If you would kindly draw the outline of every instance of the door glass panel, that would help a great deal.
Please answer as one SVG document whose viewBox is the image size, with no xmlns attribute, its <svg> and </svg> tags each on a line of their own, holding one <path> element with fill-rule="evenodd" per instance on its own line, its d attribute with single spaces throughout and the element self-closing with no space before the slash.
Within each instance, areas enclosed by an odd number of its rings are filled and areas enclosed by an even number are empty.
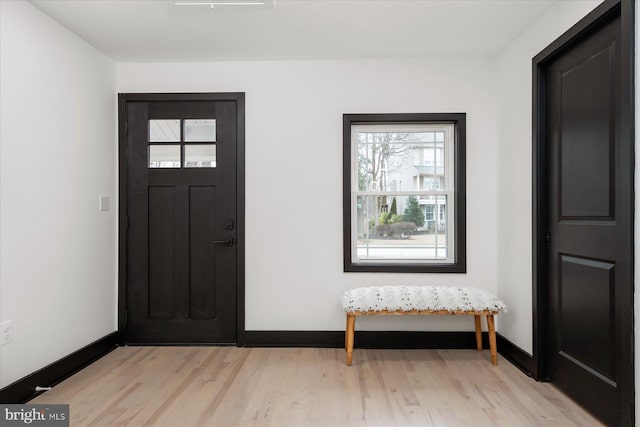
<svg viewBox="0 0 640 427">
<path fill-rule="evenodd" d="M 181 161 L 180 156 L 180 145 L 151 145 L 149 148 L 149 168 L 180 168 Z"/>
<path fill-rule="evenodd" d="M 216 144 L 197 145 L 185 145 L 185 157 L 184 166 L 190 168 L 211 168 L 216 167 Z"/>
<path fill-rule="evenodd" d="M 188 119 L 184 121 L 184 142 L 216 142 L 216 119 Z"/>
<path fill-rule="evenodd" d="M 180 120 L 176 119 L 171 119 L 169 120 L 149 120 L 149 142 L 180 142 Z"/>
</svg>

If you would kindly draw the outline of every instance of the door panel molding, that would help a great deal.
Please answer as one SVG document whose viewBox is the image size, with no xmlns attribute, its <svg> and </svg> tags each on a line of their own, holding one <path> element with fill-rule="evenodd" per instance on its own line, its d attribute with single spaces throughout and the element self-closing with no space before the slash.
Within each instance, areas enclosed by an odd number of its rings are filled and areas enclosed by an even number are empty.
<svg viewBox="0 0 640 427">
<path fill-rule="evenodd" d="M 236 221 L 235 225 L 236 239 L 236 344 L 240 346 L 245 342 L 245 181 L 245 94 L 240 92 L 232 93 L 118 93 L 119 116 L 118 171 L 119 180 L 118 237 L 118 318 L 119 345 L 128 343 L 127 334 L 128 315 L 127 308 L 127 232 L 130 220 L 127 216 L 127 181 L 132 178 L 128 169 L 128 155 L 127 142 L 129 129 L 128 118 L 128 108 L 137 102 L 144 103 L 148 102 L 229 101 L 235 103 L 235 126 L 232 131 L 236 139 L 236 149 L 233 155 L 236 171 Z M 159 187 L 170 185 L 166 182 L 167 170 L 157 169 L 150 175 L 149 183 Z M 211 313 L 198 313 L 199 316 L 209 317 Z M 210 174 L 218 174 L 217 169 L 211 169 Z"/>
<path fill-rule="evenodd" d="M 548 166 L 546 160 L 548 156 L 546 134 L 547 123 L 545 113 L 547 102 L 545 94 L 547 83 L 545 76 L 546 67 L 558 57 L 618 17 L 620 18 L 620 45 L 615 47 L 620 50 L 620 85 L 618 102 L 620 110 L 619 124 L 615 129 L 621 140 L 630 145 L 630 157 L 610 159 L 612 164 L 626 164 L 630 173 L 622 178 L 632 191 L 630 197 L 625 197 L 619 211 L 611 212 L 607 215 L 567 217 L 562 221 L 587 225 L 621 222 L 630 224 L 633 237 L 634 191 L 634 69 L 634 40 L 635 0 L 606 0 L 589 14 L 532 59 L 533 90 L 532 121 L 532 203 L 533 285 L 532 290 L 533 312 L 533 356 L 532 373 L 535 379 L 544 381 L 549 379 L 549 359 L 551 348 L 549 340 L 549 284 L 546 277 L 547 265 L 547 254 L 546 225 L 548 221 L 546 210 Z M 616 274 L 628 274 L 632 282 L 624 303 L 616 308 L 623 311 L 625 321 L 615 325 L 615 332 L 623 340 L 621 347 L 625 350 L 620 357 L 620 370 L 617 376 L 621 399 L 617 402 L 621 425 L 634 425 L 634 385 L 633 276 L 634 242 L 632 237 L 623 250 L 630 255 L 632 262 L 628 265 L 616 265 Z M 607 262 L 605 255 L 600 259 L 589 260 L 590 265 L 604 267 L 597 262 Z"/>
</svg>

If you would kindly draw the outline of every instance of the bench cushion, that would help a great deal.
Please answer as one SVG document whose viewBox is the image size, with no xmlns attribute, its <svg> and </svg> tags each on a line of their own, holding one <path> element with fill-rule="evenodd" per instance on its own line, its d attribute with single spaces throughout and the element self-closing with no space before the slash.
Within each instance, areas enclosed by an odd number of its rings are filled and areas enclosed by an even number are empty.
<svg viewBox="0 0 640 427">
<path fill-rule="evenodd" d="M 344 293 L 342 301 L 344 312 L 392 311 L 411 311 L 415 310 L 424 311 L 480 311 L 487 310 L 501 312 L 506 312 L 506 306 L 503 301 L 483 290 L 475 288 L 467 288 L 440 286 L 382 286 L 378 287 L 360 287 L 349 290 Z"/>
</svg>

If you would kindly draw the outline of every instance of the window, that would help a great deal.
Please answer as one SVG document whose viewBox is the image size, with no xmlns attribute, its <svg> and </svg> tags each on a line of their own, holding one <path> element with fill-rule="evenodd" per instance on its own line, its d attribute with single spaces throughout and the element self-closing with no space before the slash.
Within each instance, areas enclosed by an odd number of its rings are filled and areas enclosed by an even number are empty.
<svg viewBox="0 0 640 427">
<path fill-rule="evenodd" d="M 173 119 L 155 120 L 148 120 L 148 168 L 216 168 L 216 119 Z"/>
<path fill-rule="evenodd" d="M 434 216 L 434 205 L 427 205 L 426 208 L 426 220 L 428 221 L 432 221 L 435 219 Z"/>
<path fill-rule="evenodd" d="M 347 114 L 343 116 L 344 194 L 344 271 L 432 272 L 466 272 L 465 239 L 465 114 Z"/>
<path fill-rule="evenodd" d="M 440 178 L 438 177 L 423 177 L 422 185 L 421 189 L 424 190 L 439 190 L 440 188 Z"/>
</svg>

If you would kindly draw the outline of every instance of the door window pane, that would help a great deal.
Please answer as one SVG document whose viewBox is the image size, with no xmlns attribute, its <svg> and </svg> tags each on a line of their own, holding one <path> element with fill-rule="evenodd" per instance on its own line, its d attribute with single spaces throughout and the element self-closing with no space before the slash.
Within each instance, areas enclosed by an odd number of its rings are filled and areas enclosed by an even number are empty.
<svg viewBox="0 0 640 427">
<path fill-rule="evenodd" d="M 185 145 L 185 160 L 184 166 L 188 168 L 212 168 L 216 167 L 216 144 L 207 144 L 205 145 Z"/>
<path fill-rule="evenodd" d="M 184 142 L 216 142 L 216 119 L 188 119 L 184 121 Z"/>
<path fill-rule="evenodd" d="M 180 145 L 151 145 L 149 148 L 149 168 L 180 168 Z"/>
<path fill-rule="evenodd" d="M 169 120 L 149 120 L 149 142 L 180 142 L 180 119 L 171 119 Z"/>
</svg>

